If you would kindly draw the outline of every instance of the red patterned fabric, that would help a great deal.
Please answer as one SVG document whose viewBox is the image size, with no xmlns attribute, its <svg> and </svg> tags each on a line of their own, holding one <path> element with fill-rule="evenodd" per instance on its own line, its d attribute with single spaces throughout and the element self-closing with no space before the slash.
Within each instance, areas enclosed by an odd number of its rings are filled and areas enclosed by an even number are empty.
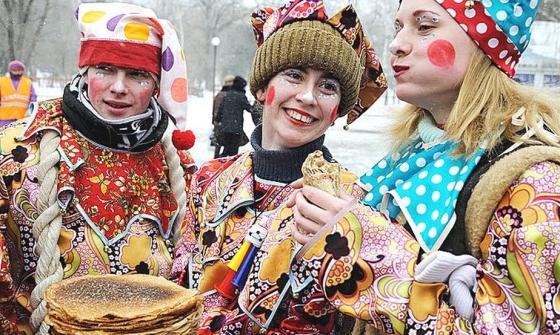
<svg viewBox="0 0 560 335">
<path fill-rule="evenodd" d="M 60 145 L 63 149 L 69 161 L 78 168 L 72 169 L 68 164 L 61 164 L 60 168 L 58 188 L 59 194 L 64 195 L 64 190 L 70 190 L 89 220 L 98 223 L 98 228 L 108 241 L 112 241 L 127 230 L 128 226 L 140 216 L 153 218 L 159 225 L 160 230 L 163 236 L 168 238 L 170 234 L 170 223 L 177 209 L 177 204 L 167 181 L 166 171 L 169 169 L 161 158 L 165 156 L 161 146 L 139 154 L 123 153 L 115 156 L 111 151 L 94 146 L 84 138 L 79 135 L 65 122 Z"/>
<path fill-rule="evenodd" d="M 37 178 L 40 153 L 39 144 L 44 129 L 51 129 L 62 135 L 59 150 L 61 156 L 57 189 L 57 199 L 62 209 L 62 225 L 58 242 L 65 279 L 85 275 L 139 273 L 167 277 L 171 269 L 173 249 L 171 223 L 174 219 L 177 206 L 167 175 L 168 169 L 161 142 L 141 154 L 132 154 L 100 147 L 88 141 L 73 130 L 62 116 L 61 109 L 62 98 L 42 102 L 33 120 L 26 119 L 0 128 L 0 334 L 32 334 L 29 324 L 31 293 L 35 286 L 34 276 L 37 263 L 33 225 L 40 213 L 36 206 L 40 185 Z M 187 151 L 177 151 L 188 183 L 194 164 Z"/>
</svg>

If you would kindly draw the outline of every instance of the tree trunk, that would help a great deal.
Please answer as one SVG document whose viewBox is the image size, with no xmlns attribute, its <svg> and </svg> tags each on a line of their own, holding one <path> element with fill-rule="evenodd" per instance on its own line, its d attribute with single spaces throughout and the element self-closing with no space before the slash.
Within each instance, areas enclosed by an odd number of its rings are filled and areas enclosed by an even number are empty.
<svg viewBox="0 0 560 335">
<path fill-rule="evenodd" d="M 32 64 L 32 59 L 35 52 L 36 47 L 38 39 L 37 36 L 40 36 L 44 26 L 43 21 L 44 23 L 49 13 L 50 1 L 51 0 L 45 0 L 45 5 L 39 20 L 39 22 L 34 31 L 33 36 L 35 36 L 36 37 L 32 39 L 29 47 L 26 54 L 26 61 L 30 64 Z"/>
<path fill-rule="evenodd" d="M 4 13 L 0 17 L 0 26 L 4 27 L 7 44 L 7 55 L 10 60 L 19 59 L 28 65 L 32 57 L 49 11 L 50 0 L 42 0 L 38 1 L 32 0 L 2 0 L 0 11 Z M 45 4 L 42 7 L 38 4 Z"/>
</svg>

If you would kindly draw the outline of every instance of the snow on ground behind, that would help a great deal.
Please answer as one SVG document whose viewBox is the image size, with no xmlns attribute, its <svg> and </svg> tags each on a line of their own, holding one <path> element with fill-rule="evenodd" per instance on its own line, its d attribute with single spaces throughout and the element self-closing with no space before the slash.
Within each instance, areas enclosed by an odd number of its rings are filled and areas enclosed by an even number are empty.
<svg viewBox="0 0 560 335">
<path fill-rule="evenodd" d="M 381 102 L 375 105 L 351 125 L 348 131 L 343 130 L 346 118 L 339 119 L 334 126 L 330 127 L 326 134 L 326 145 L 334 156 L 343 166 L 356 173 L 361 175 L 385 154 L 389 150 L 386 136 L 382 133 L 390 123 L 390 114 L 387 108 Z M 213 158 L 214 147 L 210 146 L 209 136 L 212 130 L 211 119 L 212 97 L 210 92 L 206 92 L 204 97 L 190 96 L 188 101 L 187 126 L 196 134 L 196 144 L 190 151 L 198 165 Z M 62 88 L 36 87 L 39 100 L 54 98 L 62 95 Z M 250 115 L 246 113 L 244 124 L 244 131 L 249 137 L 254 127 Z M 240 148 L 240 152 L 251 150 L 251 146 L 248 144 Z"/>
</svg>

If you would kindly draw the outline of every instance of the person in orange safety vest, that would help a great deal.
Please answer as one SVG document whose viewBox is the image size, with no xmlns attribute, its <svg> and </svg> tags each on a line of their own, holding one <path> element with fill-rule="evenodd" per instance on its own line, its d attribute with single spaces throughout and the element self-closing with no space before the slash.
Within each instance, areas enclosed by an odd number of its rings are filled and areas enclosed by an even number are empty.
<svg viewBox="0 0 560 335">
<path fill-rule="evenodd" d="M 2 77 L 0 77 L 0 126 L 3 126 L 26 116 L 30 103 L 35 102 L 37 97 L 30 78 L 24 75 L 25 70 L 25 66 L 22 62 L 15 60 L 9 63 L 8 68 L 9 73 Z"/>
</svg>

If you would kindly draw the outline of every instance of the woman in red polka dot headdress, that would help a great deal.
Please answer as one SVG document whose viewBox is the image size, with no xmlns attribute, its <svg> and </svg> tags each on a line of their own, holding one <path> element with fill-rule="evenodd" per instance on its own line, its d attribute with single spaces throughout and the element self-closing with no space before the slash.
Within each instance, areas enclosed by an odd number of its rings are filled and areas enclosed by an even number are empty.
<svg viewBox="0 0 560 335">
<path fill-rule="evenodd" d="M 531 28 L 540 0 L 403 0 L 396 14 L 395 33 L 390 49 L 396 96 L 408 104 L 399 115 L 393 130 L 396 148 L 359 179 L 365 191 L 360 203 L 339 199 L 315 188 L 304 186 L 294 204 L 296 227 L 316 235 L 308 240 L 298 239 L 304 246 L 300 253 L 305 261 L 317 270 L 316 285 L 327 287 L 326 298 L 347 313 L 366 320 L 382 334 L 560 334 L 560 278 L 558 269 L 560 255 L 560 96 L 522 85 L 512 79 L 521 55 L 529 43 Z M 363 333 L 366 326 L 362 323 L 353 334 Z"/>
<path fill-rule="evenodd" d="M 171 269 L 174 244 L 180 236 L 180 227 L 186 212 L 186 185 L 195 167 L 187 150 L 193 145 L 192 133 L 179 131 L 174 121 L 182 128 L 186 112 L 187 82 L 185 60 L 171 23 L 157 18 L 152 10 L 124 3 L 88 3 L 80 5 L 76 14 L 81 34 L 79 71 L 65 88 L 63 97 L 41 102 L 33 116 L 0 128 L 0 273 L 0 334 L 49 334 L 49 329 L 44 320 L 47 313 L 44 294 L 47 287 L 66 278 L 88 275 L 139 273 L 167 277 Z"/>
</svg>

